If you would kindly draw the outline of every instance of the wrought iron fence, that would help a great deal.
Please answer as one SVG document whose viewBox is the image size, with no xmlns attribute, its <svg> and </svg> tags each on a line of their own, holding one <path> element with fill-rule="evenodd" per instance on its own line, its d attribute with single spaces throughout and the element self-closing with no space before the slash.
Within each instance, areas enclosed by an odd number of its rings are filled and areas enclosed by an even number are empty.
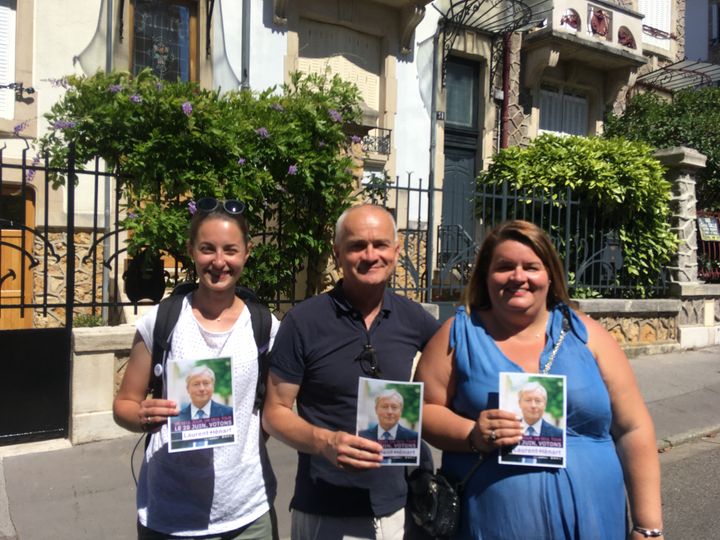
<svg viewBox="0 0 720 540">
<path fill-rule="evenodd" d="M 476 197 L 477 220 L 484 234 L 497 224 L 507 219 L 522 219 L 536 224 L 548 233 L 563 263 L 571 295 L 578 297 L 599 297 L 622 298 L 637 294 L 639 282 L 623 274 L 623 250 L 617 229 L 603 218 L 602 214 L 592 205 L 576 197 L 571 190 L 531 189 L 517 190 L 509 188 L 507 184 L 495 185 L 482 185 Z M 667 292 L 669 282 L 666 269 L 662 269 L 656 282 L 649 292 L 650 296 L 661 296 Z"/>
<path fill-rule="evenodd" d="M 36 327 L 71 324 L 73 315 L 100 316 L 109 323 L 118 320 L 121 308 L 153 303 L 148 300 L 132 300 L 124 295 L 124 275 L 126 271 L 126 233 L 119 225 L 124 211 L 115 176 L 104 170 L 99 159 L 80 168 L 70 161 L 66 170 L 52 169 L 46 159 L 30 159 L 26 150 L 19 161 L 6 160 L 0 149 L 0 288 L 3 292 L 0 316 L 12 309 L 32 312 Z M 563 261 L 571 291 L 576 296 L 626 297 L 634 290 L 634 283 L 619 279 L 623 265 L 623 249 L 617 233 L 593 208 L 583 204 L 568 190 L 557 192 L 547 190 L 515 191 L 505 186 L 481 186 L 479 191 L 468 196 L 477 218 L 473 235 L 436 217 L 433 202 L 442 195 L 426 181 L 409 176 L 388 183 L 385 179 L 374 180 L 363 186 L 359 199 L 385 205 L 396 216 L 400 246 L 399 264 L 390 284 L 396 292 L 418 300 L 442 302 L 457 302 L 469 278 L 479 242 L 492 227 L 505 219 L 519 218 L 534 222 L 549 233 Z M 254 237 L 256 243 L 277 241 L 283 223 L 274 223 Z M 264 300 L 282 311 L 303 298 L 297 295 L 290 297 L 278 294 Z M 701 255 L 718 263 L 720 242 L 701 243 Z M 177 280 L 181 272 L 173 258 L 161 269 L 166 280 Z M 52 179 L 58 174 L 77 179 L 76 185 L 70 184 L 57 191 L 52 188 Z M 663 274 L 652 292 L 656 295 L 663 294 L 668 284 Z M 20 254 L 23 263 L 11 266 L 8 253 Z M 36 207 L 40 210 L 34 219 L 29 219 L 28 210 Z M 13 298 L 5 294 L 11 285 L 19 293 Z"/>
</svg>

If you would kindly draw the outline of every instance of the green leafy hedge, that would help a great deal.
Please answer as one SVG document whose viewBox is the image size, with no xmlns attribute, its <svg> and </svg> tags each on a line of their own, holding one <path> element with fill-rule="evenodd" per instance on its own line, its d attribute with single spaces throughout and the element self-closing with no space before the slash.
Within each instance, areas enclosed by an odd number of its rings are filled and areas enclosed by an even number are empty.
<svg viewBox="0 0 720 540">
<path fill-rule="evenodd" d="M 636 94 L 629 102 L 622 116 L 610 115 L 605 124 L 605 136 L 610 138 L 619 136 L 632 140 L 643 141 L 656 148 L 666 148 L 676 146 L 684 146 L 692 148 L 702 153 L 708 158 L 706 168 L 700 172 L 700 179 L 696 187 L 699 208 L 720 209 L 720 87 L 709 88 L 682 90 L 674 94 L 672 101 L 665 100 L 652 93 Z"/>
<path fill-rule="evenodd" d="M 305 266 L 310 270 L 307 294 L 311 294 L 318 285 L 318 272 L 330 250 L 333 222 L 350 203 L 355 184 L 350 167 L 352 163 L 347 151 L 353 141 L 346 129 L 360 119 L 358 88 L 334 76 L 292 74 L 291 83 L 259 93 L 245 91 L 219 92 L 201 88 L 195 83 L 167 83 L 146 70 L 134 77 L 125 72 L 99 73 L 90 77 L 67 76 L 67 92 L 46 116 L 51 129 L 40 142 L 42 150 L 49 153 L 52 165 L 63 167 L 68 155 L 68 143 L 75 143 L 78 164 L 100 155 L 120 177 L 120 187 L 128 210 L 121 225 L 132 232 L 127 249 L 131 256 L 148 247 L 153 253 L 168 252 L 189 268 L 184 241 L 189 220 L 188 201 L 205 196 L 241 199 L 247 204 L 251 231 L 270 233 L 255 250 L 246 270 L 245 281 L 266 298 L 272 298 L 278 290 L 292 297 L 294 276 Z M 57 176 L 56 185 L 66 180 Z"/>
<path fill-rule="evenodd" d="M 618 230 L 624 260 L 617 284 L 632 285 L 635 296 L 645 296 L 675 252 L 677 239 L 670 229 L 670 184 L 664 179 L 662 166 L 652 155 L 649 145 L 617 138 L 613 139 L 575 137 L 562 137 L 545 134 L 536 139 L 527 148 L 511 147 L 498 153 L 487 171 L 482 172 L 478 178 L 479 190 L 485 185 L 500 185 L 506 181 L 510 189 L 533 189 L 548 195 L 562 188 L 571 188 L 574 199 L 582 200 L 582 211 L 585 218 L 594 215 L 605 228 Z M 551 231 L 558 237 L 562 238 L 562 231 Z"/>
</svg>

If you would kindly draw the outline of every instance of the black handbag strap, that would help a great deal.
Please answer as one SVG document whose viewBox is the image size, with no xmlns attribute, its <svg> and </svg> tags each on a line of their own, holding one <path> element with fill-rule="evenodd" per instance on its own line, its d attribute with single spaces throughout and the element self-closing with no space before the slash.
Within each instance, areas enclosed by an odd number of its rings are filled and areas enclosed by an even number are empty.
<svg viewBox="0 0 720 540">
<path fill-rule="evenodd" d="M 485 460 L 484 454 L 478 454 L 478 458 L 474 464 L 468 472 L 460 482 L 456 485 L 456 489 L 458 493 L 462 492 L 465 486 L 472 476 L 482 464 Z"/>
</svg>

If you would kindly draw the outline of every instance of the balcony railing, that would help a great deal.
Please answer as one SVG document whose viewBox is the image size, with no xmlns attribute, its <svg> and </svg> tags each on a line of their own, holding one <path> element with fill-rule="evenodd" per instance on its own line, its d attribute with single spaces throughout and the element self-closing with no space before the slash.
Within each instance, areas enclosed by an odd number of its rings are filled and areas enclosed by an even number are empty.
<svg viewBox="0 0 720 540">
<path fill-rule="evenodd" d="M 372 128 L 362 139 L 362 150 L 366 153 L 372 153 L 385 155 L 389 155 L 391 151 L 391 131 L 393 130 L 382 128 Z"/>
</svg>

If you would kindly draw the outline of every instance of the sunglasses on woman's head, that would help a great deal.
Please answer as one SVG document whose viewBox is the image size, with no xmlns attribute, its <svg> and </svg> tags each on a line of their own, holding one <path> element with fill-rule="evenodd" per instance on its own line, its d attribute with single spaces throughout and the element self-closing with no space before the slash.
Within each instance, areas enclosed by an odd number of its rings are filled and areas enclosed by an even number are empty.
<svg viewBox="0 0 720 540">
<path fill-rule="evenodd" d="M 205 213 L 209 213 L 214 211 L 220 207 L 228 214 L 233 215 L 238 215 L 243 213 L 246 207 L 244 203 L 238 200 L 233 199 L 221 200 L 211 197 L 203 197 L 196 202 L 196 210 Z"/>
</svg>

